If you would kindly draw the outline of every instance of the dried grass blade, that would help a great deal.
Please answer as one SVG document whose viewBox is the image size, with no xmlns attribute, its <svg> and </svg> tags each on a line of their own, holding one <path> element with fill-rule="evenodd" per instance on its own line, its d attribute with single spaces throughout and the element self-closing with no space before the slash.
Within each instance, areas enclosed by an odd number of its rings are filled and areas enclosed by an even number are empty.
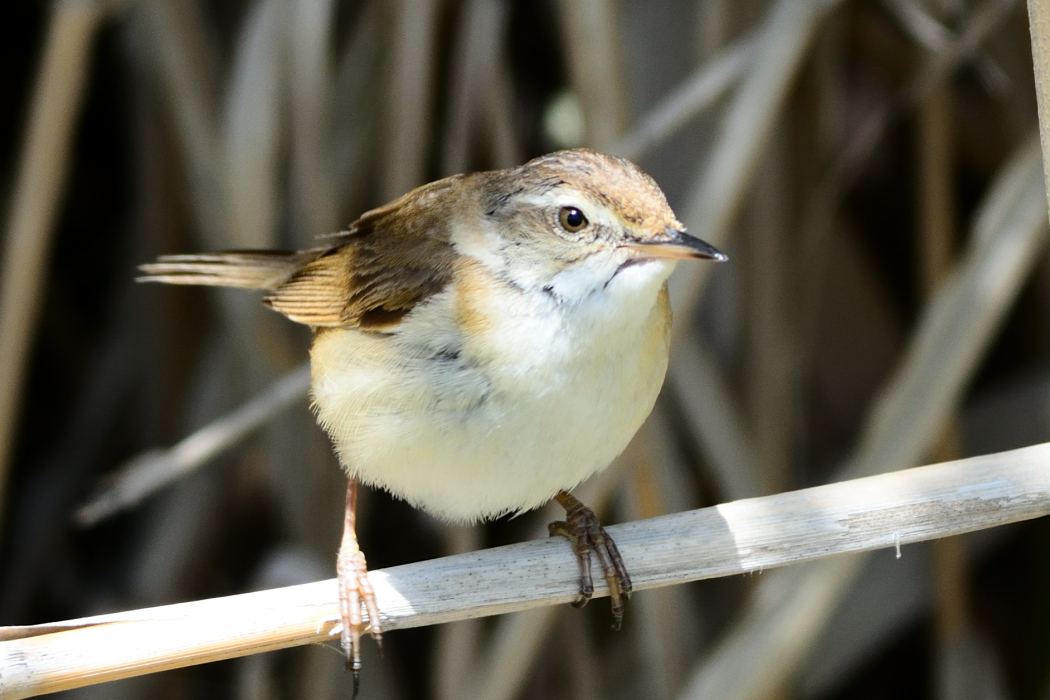
<svg viewBox="0 0 1050 700">
<path fill-rule="evenodd" d="M 158 0 L 137 5 L 133 28 L 138 47 L 153 64 L 164 89 L 162 93 L 186 158 L 195 222 L 206 247 L 216 251 L 231 247 L 225 231 L 226 222 L 222 165 L 219 138 L 216 77 L 219 73 L 217 51 L 198 2 L 194 1 Z"/>
<path fill-rule="evenodd" d="M 234 446 L 252 432 L 293 404 L 303 400 L 307 393 L 310 381 L 310 369 L 308 363 L 285 375 L 266 390 L 237 409 L 193 433 L 168 450 L 150 450 L 137 456 L 121 467 L 103 492 L 97 495 L 77 510 L 75 520 L 82 526 L 90 526 L 118 512 L 133 506 L 163 487 L 198 468 Z"/>
<path fill-rule="evenodd" d="M 50 16 L 39 69 L 36 77 L 25 138 L 5 225 L 0 273 L 0 387 L 0 522 L 3 518 L 8 466 L 12 451 L 28 357 L 38 320 L 42 294 L 47 277 L 47 262 L 70 159 L 70 151 L 90 66 L 93 41 L 106 13 L 101 3 L 66 1 L 55 3 Z"/>
<path fill-rule="evenodd" d="M 703 64 L 667 97 L 639 120 L 637 125 L 621 140 L 609 149 L 610 153 L 632 160 L 641 159 L 679 129 L 710 107 L 738 82 L 753 60 L 757 47 L 756 36 L 749 36 L 740 40 Z"/>
<path fill-rule="evenodd" d="M 563 42 L 572 87 L 583 107 L 586 142 L 594 148 L 604 150 L 615 144 L 622 135 L 627 122 L 626 94 L 621 61 L 621 43 L 616 3 L 606 0 L 563 0 L 559 3 L 563 28 Z"/>
<path fill-rule="evenodd" d="M 1045 0 L 1028 0 L 1027 4 L 1030 26 L 1037 102 L 1040 139 L 1042 146 L 1045 182 L 1047 183 L 1047 198 L 1050 205 L 1050 3 Z"/>
<path fill-rule="evenodd" d="M 224 166 L 228 191 L 228 226 L 230 245 L 236 249 L 272 248 L 277 246 L 276 236 L 280 197 L 277 184 L 282 121 L 281 91 L 286 78 L 282 73 L 282 30 L 285 25 L 284 3 L 279 0 L 261 0 L 250 7 L 235 49 L 225 99 L 223 124 Z"/>
<path fill-rule="evenodd" d="M 723 116 L 714 150 L 702 165 L 682 219 L 693 234 L 719 247 L 724 247 L 730 234 L 730 229 L 762 154 L 767 148 L 776 117 L 820 23 L 837 2 L 813 2 L 809 0 L 779 0 L 768 12 L 763 26 L 757 33 L 757 51 L 748 74 Z M 679 319 L 693 319 L 708 272 L 703 266 L 681 266 L 676 274 L 672 288 L 672 302 Z"/>
<path fill-rule="evenodd" d="M 424 182 L 430 149 L 435 56 L 440 4 L 438 0 L 400 0 L 395 4 L 397 8 L 393 39 L 393 66 L 389 88 L 382 164 L 383 174 L 380 194 L 383 200 L 394 199 Z"/>
</svg>

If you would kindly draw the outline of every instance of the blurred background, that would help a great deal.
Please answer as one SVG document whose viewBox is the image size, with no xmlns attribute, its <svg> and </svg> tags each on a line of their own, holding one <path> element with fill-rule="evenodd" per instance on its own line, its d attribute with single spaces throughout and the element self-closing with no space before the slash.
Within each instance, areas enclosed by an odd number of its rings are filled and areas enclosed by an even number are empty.
<svg viewBox="0 0 1050 700">
<path fill-rule="evenodd" d="M 1015 0 L 63 0 L 0 4 L 0 214 L 0 625 L 36 623 L 330 578 L 341 530 L 344 478 L 307 406 L 303 368 L 310 332 L 263 308 L 252 292 L 135 285 L 136 266 L 160 254 L 251 247 L 300 248 L 419 184 L 453 173 L 511 166 L 557 148 L 585 145 L 630 158 L 653 175 L 690 231 L 727 251 L 729 264 L 680 270 L 672 281 L 676 324 L 668 382 L 652 417 L 617 463 L 581 491 L 608 524 L 1050 440 L 1050 261 L 1026 5 Z M 842 561 L 637 593 L 619 633 L 610 632 L 607 601 L 388 634 L 382 660 L 367 642 L 362 698 L 406 698 L 1050 698 L 1050 522 L 1037 521 Z M 351 690 L 338 650 L 320 645 L 179 670 L 66 693 L 75 698 L 345 698 Z M 541 536 L 554 510 L 471 528 L 448 527 L 379 492 L 364 495 L 359 532 L 372 569 Z"/>
</svg>

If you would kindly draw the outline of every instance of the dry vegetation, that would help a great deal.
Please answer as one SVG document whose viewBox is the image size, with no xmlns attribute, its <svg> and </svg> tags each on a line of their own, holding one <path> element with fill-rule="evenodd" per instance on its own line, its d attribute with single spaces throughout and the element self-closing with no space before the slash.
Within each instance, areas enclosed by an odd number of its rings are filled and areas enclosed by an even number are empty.
<svg viewBox="0 0 1050 700">
<path fill-rule="evenodd" d="M 135 265 L 162 253 L 250 247 L 300 247 L 414 186 L 449 173 L 511 165 L 564 145 L 586 145 L 630 157 L 655 177 L 690 230 L 729 252 L 731 263 L 674 278 L 676 325 L 668 383 L 651 419 L 614 469 L 591 486 L 612 523 L 1050 441 L 1050 259 L 1027 9 L 1014 0 L 339 0 L 57 0 L 51 3 L 7 3 L 0 9 L 2 216 L 0 267 L 0 625 L 37 623 L 329 579 L 340 534 L 343 478 L 307 407 L 303 371 L 308 335 L 240 292 L 135 286 Z M 721 578 L 641 592 L 630 602 L 623 632 L 611 633 L 604 600 L 579 611 L 564 605 L 389 634 L 380 660 L 369 644 L 362 693 L 365 698 L 913 698 L 1050 698 L 1050 525 L 1034 521 L 864 557 L 845 556 L 759 575 Z M 336 698 L 350 693 L 337 651 L 307 646 L 69 691 L 70 698 Z M 541 531 L 547 513 L 471 528 L 449 528 L 377 492 L 362 502 L 362 542 L 373 569 L 526 539 Z"/>
</svg>

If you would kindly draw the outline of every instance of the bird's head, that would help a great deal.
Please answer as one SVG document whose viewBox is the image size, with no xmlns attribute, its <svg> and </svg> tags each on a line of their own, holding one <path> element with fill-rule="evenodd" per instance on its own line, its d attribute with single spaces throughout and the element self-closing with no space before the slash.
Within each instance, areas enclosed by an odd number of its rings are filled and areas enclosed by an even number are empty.
<svg viewBox="0 0 1050 700">
<path fill-rule="evenodd" d="M 611 286 L 661 286 L 679 260 L 726 260 L 726 256 L 710 245 L 687 234 L 684 225 L 677 220 L 658 184 L 631 162 L 586 149 L 573 149 L 542 156 L 514 169 L 477 174 L 475 183 L 480 199 L 481 226 L 474 228 L 485 233 L 466 247 L 491 268 L 498 268 L 511 282 L 527 290 L 540 289 L 560 301 L 575 302 Z"/>
</svg>

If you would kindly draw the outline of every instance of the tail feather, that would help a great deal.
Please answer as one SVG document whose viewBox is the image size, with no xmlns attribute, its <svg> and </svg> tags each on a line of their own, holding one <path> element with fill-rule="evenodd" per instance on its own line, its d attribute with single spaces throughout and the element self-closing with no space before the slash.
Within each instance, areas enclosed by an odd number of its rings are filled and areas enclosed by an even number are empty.
<svg viewBox="0 0 1050 700">
<path fill-rule="evenodd" d="M 231 251 L 203 254 L 161 256 L 154 262 L 141 265 L 139 269 L 145 274 L 136 279 L 141 282 L 156 282 L 172 284 L 218 286 L 266 289 L 273 289 L 283 283 L 304 264 L 316 256 L 316 252 L 268 251 Z"/>
</svg>

